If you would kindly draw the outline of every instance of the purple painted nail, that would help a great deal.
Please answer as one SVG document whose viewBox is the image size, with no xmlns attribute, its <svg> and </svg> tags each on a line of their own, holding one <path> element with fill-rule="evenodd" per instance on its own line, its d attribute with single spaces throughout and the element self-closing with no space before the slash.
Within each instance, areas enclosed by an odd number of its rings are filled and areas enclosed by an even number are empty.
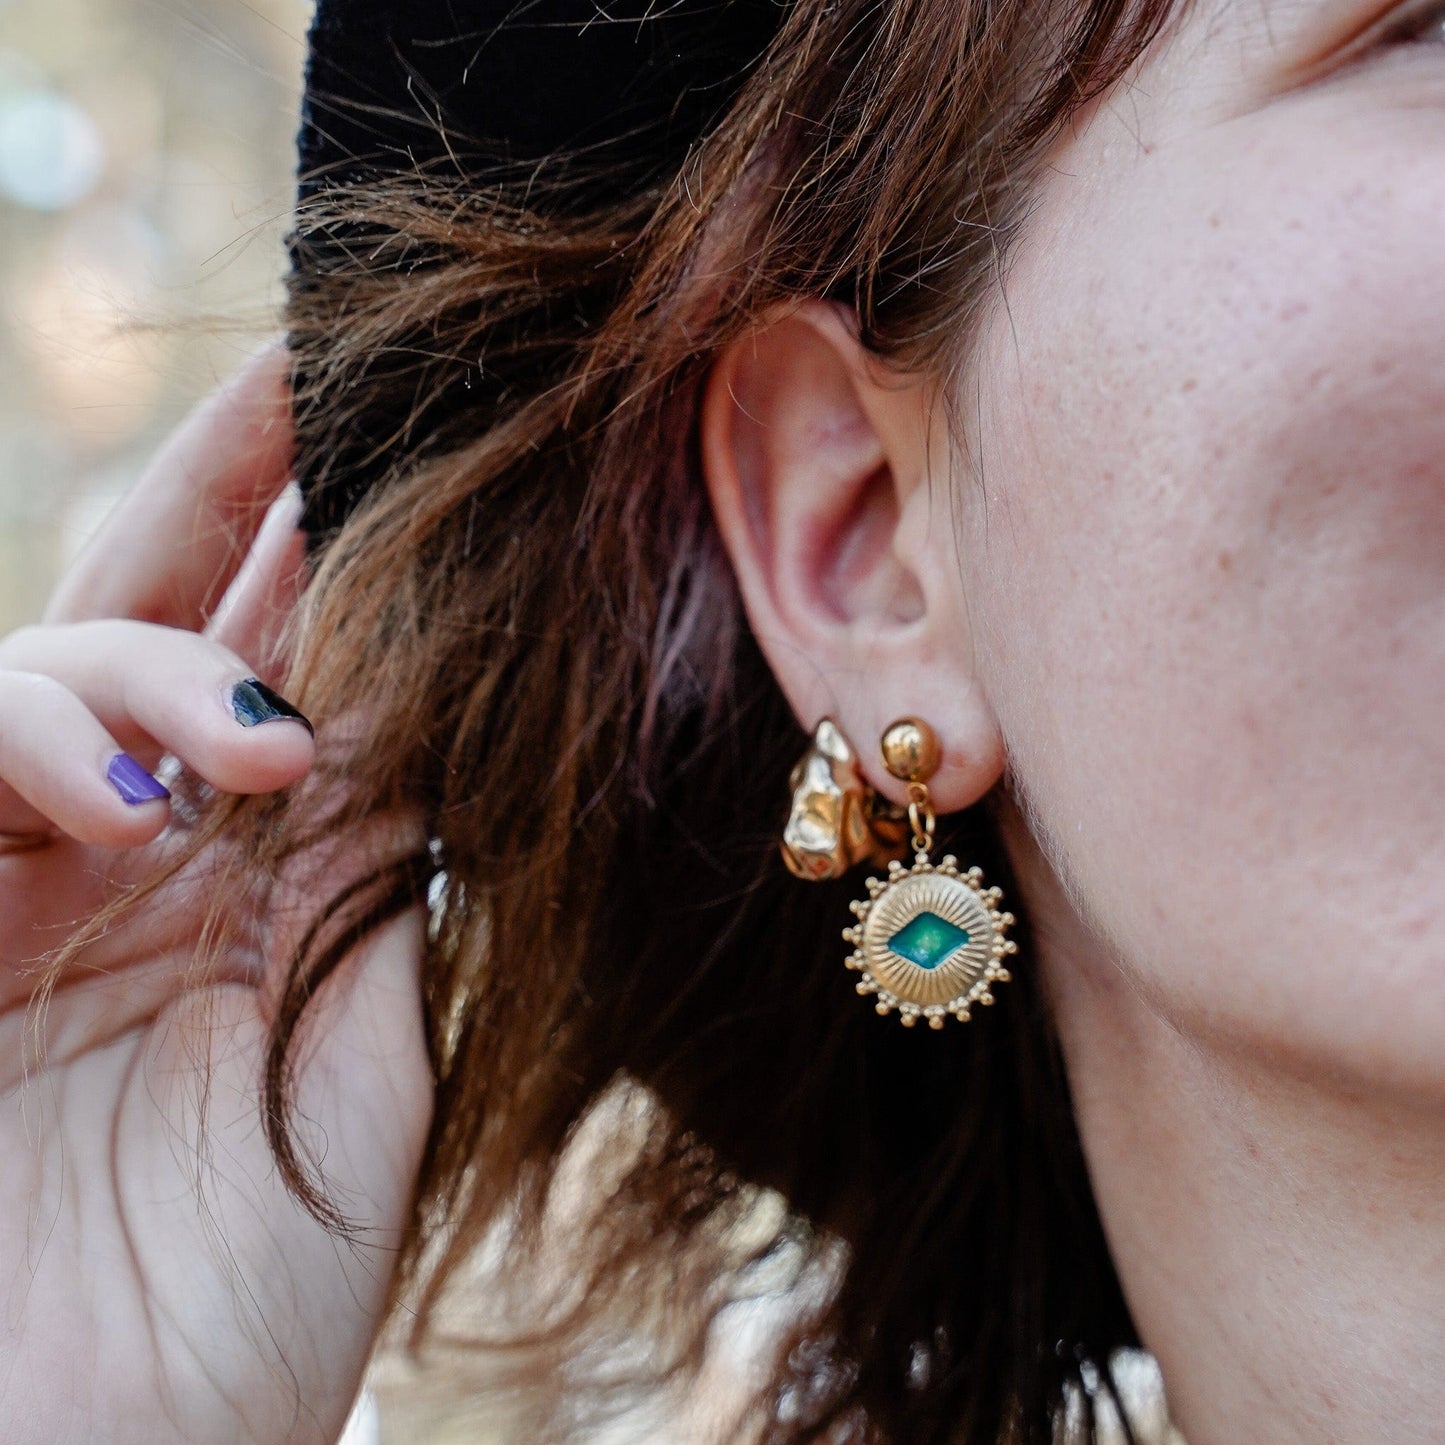
<svg viewBox="0 0 1445 1445">
<path fill-rule="evenodd" d="M 132 757 L 123 752 L 115 755 L 108 765 L 106 776 L 126 803 L 133 806 L 157 799 L 170 798 L 170 792 Z"/>
</svg>

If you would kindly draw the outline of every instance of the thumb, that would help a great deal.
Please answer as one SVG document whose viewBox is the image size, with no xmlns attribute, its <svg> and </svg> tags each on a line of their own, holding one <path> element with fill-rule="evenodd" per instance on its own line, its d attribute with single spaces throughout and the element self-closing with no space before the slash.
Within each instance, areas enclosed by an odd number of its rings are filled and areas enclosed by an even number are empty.
<svg viewBox="0 0 1445 1445">
<path fill-rule="evenodd" d="M 302 503 L 298 489 L 289 486 L 271 506 L 248 555 L 205 628 L 206 634 L 251 662 L 263 680 L 279 682 L 286 670 L 286 630 L 304 586 L 305 542 L 299 527 Z"/>
<path fill-rule="evenodd" d="M 256 1084 L 270 1029 L 255 987 L 232 985 L 191 995 L 180 1011 L 183 1028 L 165 1031 L 146 1071 L 154 1083 L 147 1096 L 166 1105 L 147 1168 L 131 1171 L 153 1197 L 144 1215 L 154 1239 L 146 1252 L 147 1285 L 209 1380 L 228 1402 L 243 1401 L 250 1439 L 282 1439 L 316 1445 L 337 1439 L 355 1396 L 389 1299 L 399 1250 L 407 1237 L 417 1174 L 430 1127 L 433 1093 L 418 979 L 426 928 L 425 911 L 414 905 L 373 930 L 351 948 L 308 1006 L 287 1055 L 293 1136 L 310 1183 L 350 1225 L 344 1234 L 328 1228 L 288 1190 L 268 1138 L 274 1127 Z M 198 1138 L 202 1151 L 190 1165 L 174 1146 L 176 1138 Z M 190 1190 L 162 1179 L 167 1164 L 189 1176 Z M 230 1312 L 218 1315 L 216 1301 L 230 1299 Z M 219 1438 L 199 1427 L 188 1438 Z"/>
<path fill-rule="evenodd" d="M 289 1074 L 298 1142 L 321 1170 L 324 1184 L 340 1215 L 363 1226 L 404 1218 L 432 1115 L 435 1080 L 430 1061 L 418 973 L 426 923 L 425 911 L 415 906 L 380 927 L 353 950 L 308 1003 L 291 1046 Z"/>
<path fill-rule="evenodd" d="M 306 1308 L 313 1328 L 319 1333 L 354 1331 L 349 1347 L 335 1359 L 326 1386 L 343 1421 L 358 1389 L 390 1292 L 397 1257 L 408 1233 L 418 1173 L 433 1117 L 435 1082 L 429 1056 L 419 978 L 427 922 L 424 909 L 415 905 L 378 928 L 354 948 L 308 1004 L 293 1046 L 291 1125 L 309 1180 L 326 1205 L 322 1218 L 344 1222 L 345 1237 L 302 1229 L 296 1241 L 315 1268 L 301 1271 L 317 1282 Z"/>
</svg>

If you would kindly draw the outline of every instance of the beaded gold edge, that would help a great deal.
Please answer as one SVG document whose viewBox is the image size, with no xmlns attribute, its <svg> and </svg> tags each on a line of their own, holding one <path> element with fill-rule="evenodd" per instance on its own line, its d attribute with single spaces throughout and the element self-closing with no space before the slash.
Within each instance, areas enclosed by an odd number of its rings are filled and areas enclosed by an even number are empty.
<svg viewBox="0 0 1445 1445">
<path fill-rule="evenodd" d="M 861 975 L 856 986 L 859 995 L 875 995 L 875 1011 L 884 1016 L 896 1011 L 905 1028 L 925 1019 L 933 1030 L 942 1028 L 947 1017 L 967 1022 L 974 1005 L 993 1005 L 992 986 L 1011 978 L 1002 960 L 1017 952 L 1017 944 L 1004 937 L 1015 916 L 998 908 L 1003 892 L 996 887 L 984 889 L 982 869 L 959 870 L 956 857 L 947 854 L 936 866 L 920 850 L 911 869 L 896 860 L 890 863 L 887 878 L 870 877 L 866 883 L 868 898 L 850 904 L 858 922 L 843 930 L 843 939 L 855 946 L 845 965 Z M 926 914 L 951 938 L 954 932 L 964 935 L 964 940 L 927 966 L 893 948 L 913 922 Z"/>
</svg>

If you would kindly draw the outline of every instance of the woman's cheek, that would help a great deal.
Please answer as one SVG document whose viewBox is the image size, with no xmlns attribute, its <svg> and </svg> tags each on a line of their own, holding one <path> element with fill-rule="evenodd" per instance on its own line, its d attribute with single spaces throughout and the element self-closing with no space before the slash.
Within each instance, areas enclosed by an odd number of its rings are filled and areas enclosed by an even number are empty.
<svg viewBox="0 0 1445 1445">
<path fill-rule="evenodd" d="M 1009 310 L 984 353 L 987 498 L 985 656 L 1015 769 L 1074 887 L 1164 1005 L 1181 1016 L 1371 1057 L 1382 1042 L 1359 1016 L 1380 980 L 1361 957 L 1409 938 L 1418 962 L 1394 954 L 1390 974 L 1438 1047 L 1445 1034 L 1445 859 L 1440 826 L 1445 786 L 1445 280 L 1437 240 L 1445 208 L 1445 153 L 1381 149 L 1378 135 L 1347 146 L 1285 112 L 1262 115 L 1150 154 L 1037 233 L 1049 244 L 1021 254 L 1011 277 Z M 1287 957 L 1310 958 L 1310 977 L 1276 965 Z M 1360 926 L 1361 897 L 1372 897 L 1368 944 Z"/>
</svg>

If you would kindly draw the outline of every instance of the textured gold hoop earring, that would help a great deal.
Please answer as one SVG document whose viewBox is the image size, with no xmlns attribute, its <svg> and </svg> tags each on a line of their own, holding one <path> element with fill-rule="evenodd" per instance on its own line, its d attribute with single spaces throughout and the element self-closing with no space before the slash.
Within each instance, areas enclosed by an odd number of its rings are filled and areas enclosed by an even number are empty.
<svg viewBox="0 0 1445 1445">
<path fill-rule="evenodd" d="M 904 854 L 907 830 L 902 812 L 877 795 L 864 779 L 853 748 L 834 720 L 825 717 L 818 723 L 807 751 L 792 770 L 790 811 L 781 839 L 781 854 L 792 874 L 809 882 L 836 879 L 855 866 L 867 862 L 878 867 Z"/>
<path fill-rule="evenodd" d="M 913 1027 L 921 1017 L 937 1030 L 948 1016 L 967 1021 L 974 1005 L 992 1005 L 992 985 L 1010 979 L 1003 960 L 1017 951 L 1017 945 L 1004 936 L 1015 917 L 998 909 L 1003 893 L 996 887 L 984 889 L 982 869 L 960 870 L 954 856 L 944 856 L 936 866 L 930 861 L 936 817 L 927 784 L 941 762 L 941 748 L 932 727 L 918 719 L 904 718 L 890 725 L 881 738 L 882 759 L 890 774 L 909 785 L 908 813 L 916 859 L 910 869 L 894 858 L 885 877 L 867 879 L 868 898 L 851 904 L 857 923 L 843 930 L 843 938 L 854 946 L 846 965 L 861 974 L 856 991 L 875 996 L 875 1010 L 882 1016 L 896 1011 L 905 1027 Z"/>
</svg>

